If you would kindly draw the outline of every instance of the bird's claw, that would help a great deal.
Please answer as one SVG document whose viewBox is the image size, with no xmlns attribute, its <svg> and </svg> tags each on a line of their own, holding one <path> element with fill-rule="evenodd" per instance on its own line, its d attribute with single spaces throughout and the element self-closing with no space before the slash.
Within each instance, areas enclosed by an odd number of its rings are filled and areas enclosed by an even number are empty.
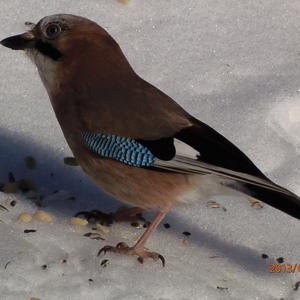
<svg viewBox="0 0 300 300">
<path fill-rule="evenodd" d="M 97 256 L 100 256 L 102 252 L 103 254 L 104 252 L 104 255 L 109 251 L 113 250 L 110 248 L 114 248 L 111 246 L 105 246 L 99 250 L 97 254 Z"/>
<path fill-rule="evenodd" d="M 116 248 L 121 249 L 126 249 L 130 247 L 124 242 L 121 242 L 117 244 L 116 247 Z"/>
<path fill-rule="evenodd" d="M 161 254 L 154 252 L 148 251 L 148 250 L 144 248 L 140 248 L 130 247 L 125 243 L 124 242 L 120 242 L 115 246 L 105 246 L 99 250 L 97 256 L 100 256 L 102 252 L 104 255 L 108 252 L 111 252 L 121 254 L 134 256 L 138 256 L 137 259 L 141 264 L 143 264 L 145 258 L 150 258 L 156 261 L 160 260 L 162 263 L 163 267 L 165 267 L 165 259 Z"/>
<path fill-rule="evenodd" d="M 147 252 L 148 255 L 147 256 L 148 258 L 152 258 L 155 261 L 161 260 L 163 267 L 165 267 L 165 259 L 162 255 L 155 252 Z M 140 256 L 137 258 L 138 262 L 140 262 L 142 265 L 144 262 L 144 258 L 146 257 L 142 256 Z"/>
</svg>

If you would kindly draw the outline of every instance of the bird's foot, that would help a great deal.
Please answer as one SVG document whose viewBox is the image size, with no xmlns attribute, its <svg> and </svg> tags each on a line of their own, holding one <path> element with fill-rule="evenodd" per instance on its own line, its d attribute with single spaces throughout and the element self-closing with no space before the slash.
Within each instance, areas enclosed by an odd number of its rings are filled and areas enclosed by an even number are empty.
<svg viewBox="0 0 300 300">
<path fill-rule="evenodd" d="M 134 208 L 122 208 L 113 213 L 105 213 L 99 210 L 83 211 L 76 214 L 75 216 L 84 216 L 90 223 L 90 221 L 99 223 L 103 225 L 110 225 L 114 223 L 115 222 L 124 222 L 133 223 L 137 222 L 137 223 L 141 222 L 146 223 L 146 221 L 141 214 L 144 210 L 137 207 L 132 207 Z"/>
<path fill-rule="evenodd" d="M 102 253 L 106 254 L 107 252 L 111 252 L 120 254 L 133 256 L 137 256 L 137 260 L 143 265 L 144 259 L 149 258 L 153 259 L 155 261 L 161 260 L 163 267 L 165 266 L 165 261 L 164 257 L 160 254 L 155 252 L 151 252 L 147 249 L 143 247 L 138 247 L 132 246 L 134 247 L 129 247 L 126 243 L 123 242 L 119 243 L 115 246 L 105 246 L 99 250 L 98 254 L 96 255 L 98 256 Z"/>
</svg>

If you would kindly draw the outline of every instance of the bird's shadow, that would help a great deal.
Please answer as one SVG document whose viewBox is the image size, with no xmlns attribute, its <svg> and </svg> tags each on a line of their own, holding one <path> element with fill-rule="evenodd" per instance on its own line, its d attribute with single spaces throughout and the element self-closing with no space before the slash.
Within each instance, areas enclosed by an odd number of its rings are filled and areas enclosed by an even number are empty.
<svg viewBox="0 0 300 300">
<path fill-rule="evenodd" d="M 190 238 L 191 243 L 196 245 L 201 248 L 208 249 L 211 254 L 209 258 L 224 258 L 235 265 L 247 272 L 251 272 L 259 276 L 267 276 L 268 272 L 269 264 L 268 260 L 263 260 L 260 252 L 244 245 L 238 245 L 227 241 L 205 230 L 201 230 L 194 222 L 189 222 L 189 220 L 183 217 L 180 217 L 176 212 L 170 213 L 167 220 L 172 224 L 172 233 L 175 234 L 179 232 L 183 227 L 188 232 L 192 234 Z M 204 205 L 203 209 L 207 209 Z M 232 232 L 233 236 L 234 232 Z"/>
<path fill-rule="evenodd" d="M 66 201 L 63 197 L 60 201 L 49 201 L 46 208 L 56 215 L 67 216 L 73 215 L 75 211 L 97 209 L 106 212 L 114 211 L 120 206 L 119 202 L 111 198 L 105 194 L 81 171 L 79 167 L 72 167 L 64 165 L 63 157 L 59 158 L 43 145 L 39 145 L 28 137 L 19 135 L 2 129 L 0 133 L 0 160 L 1 164 L 0 177 L 0 182 L 7 182 L 8 174 L 11 171 L 17 179 L 27 178 L 31 178 L 37 187 L 50 193 L 57 190 L 63 190 L 77 198 L 76 205 L 70 205 L 70 201 Z M 260 275 L 267 274 L 265 265 L 255 250 L 242 246 L 237 246 L 223 240 L 206 231 L 202 230 L 198 227 L 194 225 L 187 225 L 187 220 L 185 220 L 175 212 L 171 212 L 168 217 L 169 222 L 176 225 L 168 232 L 178 236 L 178 230 L 184 228 L 193 233 L 193 243 L 201 247 L 209 248 L 213 253 L 217 253 L 225 257 L 234 263 L 239 265 L 249 271 Z M 37 161 L 37 168 L 34 170 L 29 170 L 24 163 L 24 158 L 29 155 L 35 157 Z"/>
<path fill-rule="evenodd" d="M 0 129 L 0 136 L 1 141 L 0 148 L 0 161 L 1 165 L 0 174 L 0 182 L 5 183 L 8 181 L 9 173 L 12 173 L 16 180 L 24 179 L 28 179 L 32 180 L 38 191 L 44 198 L 58 191 L 62 191 L 70 196 L 73 196 L 78 199 L 78 205 L 72 205 L 72 210 L 76 209 L 94 207 L 102 208 L 104 210 L 112 210 L 119 206 L 120 204 L 101 191 L 81 170 L 80 167 L 67 165 L 64 162 L 64 157 L 60 157 L 56 154 L 54 149 L 49 149 L 47 145 L 40 145 L 30 137 L 21 135 L 14 132 L 10 132 L 5 129 Z M 70 202 L 63 199 L 60 201 L 51 201 L 47 202 L 47 206 L 53 211 L 59 214 L 70 214 Z M 33 156 L 37 166 L 33 169 L 27 168 L 25 160 L 29 156 Z"/>
</svg>

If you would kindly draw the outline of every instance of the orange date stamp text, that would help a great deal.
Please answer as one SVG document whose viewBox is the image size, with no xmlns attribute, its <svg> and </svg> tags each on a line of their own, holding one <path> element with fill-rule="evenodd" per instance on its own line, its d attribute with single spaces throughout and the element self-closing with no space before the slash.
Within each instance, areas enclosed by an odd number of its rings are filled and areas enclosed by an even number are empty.
<svg viewBox="0 0 300 300">
<path fill-rule="evenodd" d="M 300 274 L 300 263 L 291 264 L 287 263 L 278 264 L 274 263 L 275 264 L 270 264 L 269 268 L 269 272 L 272 273 L 294 273 L 299 272 Z"/>
</svg>

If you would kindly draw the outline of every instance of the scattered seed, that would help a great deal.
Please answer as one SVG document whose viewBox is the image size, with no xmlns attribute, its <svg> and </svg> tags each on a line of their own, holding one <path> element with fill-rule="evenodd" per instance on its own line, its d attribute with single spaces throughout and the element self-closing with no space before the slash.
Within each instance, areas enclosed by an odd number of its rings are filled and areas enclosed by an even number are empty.
<svg viewBox="0 0 300 300">
<path fill-rule="evenodd" d="M 9 261 L 5 264 L 4 269 L 7 269 L 8 265 L 12 262 L 10 261 Z"/>
<path fill-rule="evenodd" d="M 77 217 L 72 217 L 70 220 L 71 225 L 73 225 L 86 226 L 88 223 L 89 222 L 85 219 Z"/>
<path fill-rule="evenodd" d="M 69 166 L 78 166 L 78 164 L 77 160 L 73 157 L 65 157 L 64 159 L 64 163 Z"/>
<path fill-rule="evenodd" d="M 98 223 L 96 225 L 96 229 L 100 231 L 105 234 L 108 234 L 110 231 L 109 227 L 107 226 L 102 225 Z"/>
<path fill-rule="evenodd" d="M 47 265 L 45 264 L 40 267 L 44 270 L 48 269 L 47 268 Z"/>
<path fill-rule="evenodd" d="M 171 227 L 169 223 L 164 223 L 163 226 L 167 229 L 169 229 Z"/>
<path fill-rule="evenodd" d="M 53 177 L 54 175 L 54 173 L 50 173 L 50 177 Z"/>
<path fill-rule="evenodd" d="M 34 229 L 26 229 L 25 228 L 24 233 L 32 233 L 38 231 Z"/>
<path fill-rule="evenodd" d="M 94 240 L 105 240 L 99 233 L 93 232 L 89 232 L 85 234 L 82 236 L 88 237 Z"/>
<path fill-rule="evenodd" d="M 144 263 L 144 258 L 140 256 L 140 257 L 137 258 L 137 261 L 142 264 Z"/>
<path fill-rule="evenodd" d="M 36 168 L 36 162 L 34 158 L 35 157 L 29 156 L 28 156 L 24 158 L 25 162 L 25 163 L 27 167 L 28 168 L 32 170 Z"/>
<path fill-rule="evenodd" d="M 7 207 L 7 206 L 11 206 L 11 204 L 12 200 L 16 199 L 12 196 L 8 195 L 4 200 L 3 205 Z"/>
<path fill-rule="evenodd" d="M 100 265 L 104 268 L 108 266 L 109 262 L 109 260 L 107 259 L 105 259 L 101 261 Z"/>
<path fill-rule="evenodd" d="M 28 223 L 32 221 L 32 216 L 28 213 L 24 213 L 26 212 L 22 213 L 18 216 L 17 220 L 25 223 Z"/>
<path fill-rule="evenodd" d="M 296 282 L 293 288 L 294 291 L 297 291 L 298 290 L 300 285 L 300 281 Z"/>
<path fill-rule="evenodd" d="M 143 225 L 138 222 L 132 222 L 131 225 L 132 227 L 139 228 L 143 227 Z"/>
<path fill-rule="evenodd" d="M 269 256 L 267 254 L 263 253 L 261 256 L 263 259 L 267 259 Z"/>
<path fill-rule="evenodd" d="M 8 209 L 4 206 L 0 204 L 0 209 L 4 211 L 8 211 Z"/>
<path fill-rule="evenodd" d="M 283 263 L 284 262 L 284 258 L 282 257 L 280 257 L 276 259 L 278 263 Z"/>
<path fill-rule="evenodd" d="M 93 282 L 94 280 L 91 278 L 88 279 L 89 282 Z"/>
<path fill-rule="evenodd" d="M 62 262 L 63 263 L 67 263 L 67 259 L 63 259 Z"/>
<path fill-rule="evenodd" d="M 263 206 L 263 203 L 258 200 L 254 198 L 250 198 L 248 199 L 251 205 L 251 207 L 253 207 L 259 209 L 263 208 L 264 204 Z"/>
<path fill-rule="evenodd" d="M 220 208 L 220 204 L 214 201 L 208 201 L 206 205 L 208 208 Z"/>
<path fill-rule="evenodd" d="M 37 211 L 33 214 L 33 218 L 40 221 L 48 223 L 52 223 L 53 221 L 53 217 L 48 213 L 44 211 L 40 210 Z"/>
<path fill-rule="evenodd" d="M 10 203 L 10 206 L 14 207 L 16 204 L 16 200 L 12 200 Z"/>
<path fill-rule="evenodd" d="M 222 290 L 228 290 L 228 288 L 226 287 L 217 286 L 217 289 Z"/>
<path fill-rule="evenodd" d="M 181 233 L 186 236 L 190 236 L 192 234 L 189 232 L 185 231 Z"/>
</svg>

